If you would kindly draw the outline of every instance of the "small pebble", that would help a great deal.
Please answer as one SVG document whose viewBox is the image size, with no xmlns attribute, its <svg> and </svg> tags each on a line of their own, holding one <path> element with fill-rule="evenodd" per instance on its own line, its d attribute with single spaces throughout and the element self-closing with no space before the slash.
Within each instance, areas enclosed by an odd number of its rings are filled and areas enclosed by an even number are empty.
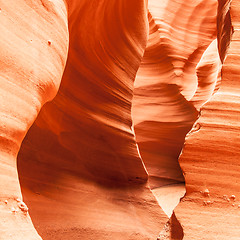
<svg viewBox="0 0 240 240">
<path fill-rule="evenodd" d="M 52 43 L 52 41 L 50 40 L 48 40 L 48 45 L 51 45 Z"/>
<path fill-rule="evenodd" d="M 28 212 L 28 208 L 25 203 L 21 201 L 20 203 L 19 201 L 18 207 L 24 212 Z"/>
<path fill-rule="evenodd" d="M 7 200 L 3 201 L 6 203 L 4 204 L 8 204 L 8 201 Z"/>
<path fill-rule="evenodd" d="M 238 205 L 238 208 L 240 208 L 240 205 Z"/>
<path fill-rule="evenodd" d="M 227 195 L 223 195 L 223 199 L 226 200 L 228 199 L 228 196 Z"/>
<path fill-rule="evenodd" d="M 231 198 L 233 200 L 237 199 L 236 198 L 236 196 L 235 195 L 231 195 L 230 199 Z"/>
<path fill-rule="evenodd" d="M 230 202 L 230 200 L 227 195 L 223 195 L 223 199 L 229 202 Z"/>
<path fill-rule="evenodd" d="M 17 198 L 16 200 L 17 202 L 21 202 L 21 199 Z"/>
<path fill-rule="evenodd" d="M 13 207 L 12 206 L 11 210 L 14 214 L 16 211 L 17 210 Z"/>
<path fill-rule="evenodd" d="M 232 204 L 233 208 L 235 205 L 236 204 Z"/>
<path fill-rule="evenodd" d="M 205 189 L 203 193 L 205 197 L 206 196 L 209 197 L 210 193 L 211 192 L 207 189 Z"/>
<path fill-rule="evenodd" d="M 204 201 L 204 205 L 206 205 L 204 206 L 212 204 L 214 202 L 208 201 Z"/>
</svg>

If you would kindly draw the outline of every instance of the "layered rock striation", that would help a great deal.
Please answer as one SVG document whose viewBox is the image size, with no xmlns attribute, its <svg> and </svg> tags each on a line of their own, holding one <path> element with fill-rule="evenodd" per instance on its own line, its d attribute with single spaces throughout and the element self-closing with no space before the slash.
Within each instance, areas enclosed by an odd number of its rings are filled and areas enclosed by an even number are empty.
<svg viewBox="0 0 240 240">
<path fill-rule="evenodd" d="M 39 1 L 21 0 L 17 2 L 0 0 L 1 37 L 0 88 L 0 201 L 0 239 L 7 240 L 93 239 L 146 240 L 159 239 L 221 239 L 237 240 L 240 234 L 236 225 L 239 221 L 239 155 L 239 86 L 238 82 L 239 40 L 239 5 L 236 1 L 218 0 L 162 0 L 131 0 L 90 0 L 43 0 Z"/>
<path fill-rule="evenodd" d="M 68 58 L 58 95 L 52 102 L 44 106 L 37 120 L 25 139 L 18 159 L 19 163 L 20 178 L 25 199 L 28 203 L 33 221 L 43 239 L 113 239 L 153 239 L 157 236 L 167 219 L 150 190 L 147 181 L 148 176 L 139 153 L 132 128 L 131 109 L 134 79 L 146 46 L 148 29 L 146 2 L 137 0 L 130 3 L 126 1 L 84 1 L 80 3 L 69 3 L 69 32 L 70 38 Z"/>
<path fill-rule="evenodd" d="M 239 200 L 239 168 L 238 164 L 239 154 L 239 102 L 240 98 L 239 91 L 240 87 L 237 79 L 239 75 L 238 64 L 239 66 L 239 40 L 238 33 L 239 17 L 237 12 L 239 11 L 239 5 L 236 1 L 232 1 L 230 11 L 233 28 L 229 23 L 229 3 L 226 3 L 228 7 L 224 7 L 222 17 L 217 17 L 223 21 L 218 23 L 222 32 L 219 33 L 219 51 L 222 61 L 225 59 L 222 69 L 222 77 L 220 89 L 202 109 L 202 114 L 198 121 L 201 127 L 199 131 L 188 136 L 184 149 L 179 161 L 182 168 L 185 173 L 186 185 L 186 195 L 175 211 L 177 217 L 181 223 L 185 235 L 184 239 L 230 239 L 235 240 L 239 238 L 240 232 L 236 225 L 240 221 L 239 216 L 240 203 Z M 229 47 L 227 57 L 225 53 L 226 43 Z M 233 36 L 228 35 L 233 29 Z M 188 217 L 191 216 L 191 221 Z M 229 39 L 232 40 L 230 44 Z"/>
</svg>

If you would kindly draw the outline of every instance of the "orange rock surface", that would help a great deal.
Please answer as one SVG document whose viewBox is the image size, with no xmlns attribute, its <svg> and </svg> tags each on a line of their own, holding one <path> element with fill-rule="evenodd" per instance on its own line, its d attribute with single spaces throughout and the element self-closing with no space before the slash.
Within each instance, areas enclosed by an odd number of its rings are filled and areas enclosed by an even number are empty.
<svg viewBox="0 0 240 240">
<path fill-rule="evenodd" d="M 239 105 L 240 87 L 237 80 L 239 73 L 239 3 L 235 0 L 231 2 L 226 0 L 130 0 L 47 0 L 33 1 L 29 0 L 9 1 L 0 0 L 0 59 L 0 240 L 52 240 L 56 239 L 107 240 L 171 240 L 213 240 L 238 240 L 240 235 L 238 227 L 240 206 L 239 183 Z"/>
<path fill-rule="evenodd" d="M 184 235 L 184 239 L 224 239 L 235 240 L 240 239 L 240 229 L 236 226 L 240 221 L 239 213 L 240 209 L 240 204 L 239 185 L 240 181 L 239 156 L 239 124 L 240 116 L 239 112 L 240 96 L 240 86 L 238 81 L 240 60 L 239 35 L 238 29 L 239 25 L 239 3 L 232 1 L 231 6 L 231 17 L 234 30 L 227 57 L 223 64 L 222 73 L 222 80 L 220 89 L 202 109 L 202 114 L 198 121 L 201 127 L 199 131 L 191 134 L 187 137 L 184 149 L 179 161 L 182 168 L 185 173 L 186 187 L 187 192 L 185 197 L 178 206 L 175 213 L 183 228 Z M 204 194 L 207 188 L 209 194 Z M 219 37 L 226 37 L 226 33 Z M 226 41 L 221 39 L 220 44 Z"/>
</svg>

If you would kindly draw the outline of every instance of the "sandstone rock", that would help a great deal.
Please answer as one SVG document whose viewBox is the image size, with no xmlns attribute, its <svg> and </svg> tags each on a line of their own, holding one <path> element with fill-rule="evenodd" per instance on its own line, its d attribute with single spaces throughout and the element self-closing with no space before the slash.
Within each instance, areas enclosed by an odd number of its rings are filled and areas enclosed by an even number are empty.
<svg viewBox="0 0 240 240">
<path fill-rule="evenodd" d="M 33 1 L 29 0 L 9 1 L 0 0 L 0 151 L 0 240 L 52 240 L 56 239 L 147 240 L 161 239 L 190 240 L 200 239 L 238 240 L 240 231 L 236 226 L 240 221 L 239 216 L 239 117 L 240 96 L 239 75 L 240 54 L 239 41 L 240 17 L 239 12 L 240 6 L 237 0 L 130 0 L 50 0 Z"/>
</svg>

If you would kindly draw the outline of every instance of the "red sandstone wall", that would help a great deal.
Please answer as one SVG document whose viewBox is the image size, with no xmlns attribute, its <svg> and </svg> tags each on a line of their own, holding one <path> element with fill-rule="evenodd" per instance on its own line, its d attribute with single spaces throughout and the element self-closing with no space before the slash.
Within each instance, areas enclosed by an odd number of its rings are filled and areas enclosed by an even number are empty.
<svg viewBox="0 0 240 240">
<path fill-rule="evenodd" d="M 233 0 L 230 7 L 230 1 L 202 0 L 196 1 L 158 0 L 120 0 L 102 1 L 76 0 L 6 1 L 0 0 L 0 47 L 0 158 L 0 240 L 50 239 L 95 239 L 144 240 L 161 239 L 191 240 L 200 239 L 237 240 L 240 235 L 237 225 L 239 221 L 239 145 L 239 86 L 238 82 L 239 40 L 239 4 Z M 185 193 L 186 184 L 186 194 L 169 220 L 173 210 Z"/>
</svg>

